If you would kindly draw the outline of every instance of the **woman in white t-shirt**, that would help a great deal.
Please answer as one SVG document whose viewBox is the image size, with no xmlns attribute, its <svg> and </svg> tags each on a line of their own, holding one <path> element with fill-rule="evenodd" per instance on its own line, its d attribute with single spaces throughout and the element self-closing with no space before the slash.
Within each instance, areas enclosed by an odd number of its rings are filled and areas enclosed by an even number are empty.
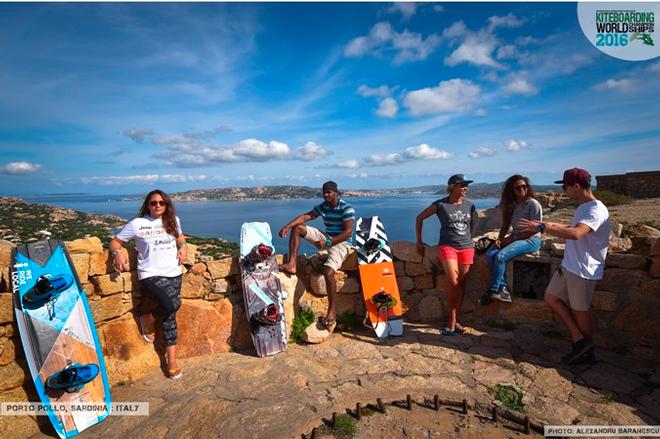
<svg viewBox="0 0 660 439">
<path fill-rule="evenodd" d="M 121 249 L 126 242 L 134 240 L 137 253 L 137 269 L 142 291 L 154 299 L 159 303 L 155 311 L 139 315 L 140 329 L 145 340 L 151 343 L 155 341 L 155 323 L 157 319 L 162 323 L 166 352 L 168 378 L 177 379 L 182 376 L 182 369 L 177 366 L 175 353 L 177 334 L 176 313 L 181 303 L 180 293 L 182 272 L 180 266 L 187 256 L 186 242 L 172 201 L 162 190 L 152 190 L 145 198 L 137 217 L 130 221 L 111 241 L 109 249 L 113 257 L 113 266 L 119 271 L 129 271 L 129 265 Z"/>
</svg>

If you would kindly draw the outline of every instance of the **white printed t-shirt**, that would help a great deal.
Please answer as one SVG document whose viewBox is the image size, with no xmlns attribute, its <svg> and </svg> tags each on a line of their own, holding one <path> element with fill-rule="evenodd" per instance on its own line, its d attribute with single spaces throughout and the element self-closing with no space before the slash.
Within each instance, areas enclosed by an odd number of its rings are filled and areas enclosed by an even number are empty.
<svg viewBox="0 0 660 439">
<path fill-rule="evenodd" d="M 562 265 L 567 270 L 583 278 L 591 280 L 602 280 L 609 242 L 611 227 L 610 216 L 607 208 L 600 200 L 594 200 L 582 204 L 578 206 L 571 222 L 571 226 L 575 227 L 579 222 L 586 225 L 593 230 L 577 240 L 567 240 Z"/>
<path fill-rule="evenodd" d="M 137 262 L 138 276 L 140 280 L 155 276 L 174 277 L 181 275 L 182 271 L 178 263 L 177 255 L 178 251 L 175 237 L 167 233 L 160 218 L 156 220 L 148 215 L 140 218 L 135 218 L 127 223 L 121 231 L 115 237 L 124 242 L 135 240 L 137 252 Z M 180 220 L 176 216 L 177 232 L 182 235 Z"/>
</svg>

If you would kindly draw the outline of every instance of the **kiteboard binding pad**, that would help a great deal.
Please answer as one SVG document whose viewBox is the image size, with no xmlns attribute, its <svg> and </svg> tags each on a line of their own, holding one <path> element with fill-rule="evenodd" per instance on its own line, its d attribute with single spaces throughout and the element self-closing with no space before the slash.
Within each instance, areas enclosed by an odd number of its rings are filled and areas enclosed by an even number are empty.
<svg viewBox="0 0 660 439">
<path fill-rule="evenodd" d="M 12 253 L 11 272 L 13 303 L 19 333 L 32 379 L 41 403 L 47 408 L 57 406 L 58 410 L 47 409 L 47 415 L 58 435 L 62 438 L 74 437 L 85 429 L 105 419 L 110 414 L 111 406 L 110 389 L 100 343 L 85 294 L 63 242 L 56 240 L 47 240 L 17 246 Z M 82 404 L 89 410 L 76 410 Z"/>
<path fill-rule="evenodd" d="M 356 240 L 359 269 L 362 286 L 362 290 L 366 305 L 368 318 L 378 337 L 403 336 L 402 308 L 390 249 L 384 227 L 377 216 L 372 217 L 359 218 L 356 225 Z"/>
<path fill-rule="evenodd" d="M 286 297 L 286 293 L 282 289 L 279 277 L 279 272 L 272 242 L 272 235 L 268 223 L 260 222 L 243 223 L 241 228 L 240 251 L 240 263 L 243 294 L 247 318 L 250 324 L 251 334 L 256 351 L 260 357 L 277 354 L 287 349 L 287 340 L 283 301 Z"/>
</svg>

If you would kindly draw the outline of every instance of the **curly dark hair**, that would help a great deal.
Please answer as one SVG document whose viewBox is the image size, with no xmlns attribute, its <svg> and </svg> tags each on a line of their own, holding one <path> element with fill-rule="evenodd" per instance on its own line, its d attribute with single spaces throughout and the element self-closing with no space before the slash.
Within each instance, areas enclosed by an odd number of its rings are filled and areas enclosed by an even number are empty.
<svg viewBox="0 0 660 439">
<path fill-rule="evenodd" d="M 532 186 L 529 181 L 528 177 L 516 174 L 507 179 L 504 184 L 501 196 L 500 207 L 502 211 L 503 224 L 510 224 L 513 213 L 513 209 L 516 199 L 514 186 L 517 181 L 523 180 L 527 186 L 527 190 L 525 194 L 525 201 L 531 198 L 534 198 L 535 194 Z"/>
<path fill-rule="evenodd" d="M 147 194 L 141 207 L 138 214 L 138 217 L 144 217 L 150 214 L 149 207 L 149 203 L 152 196 L 156 195 L 160 195 L 167 205 L 164 213 L 162 217 L 163 226 L 167 233 L 177 238 L 179 237 L 176 220 L 176 211 L 173 203 L 170 197 L 164 192 L 162 190 L 156 189 Z"/>
</svg>

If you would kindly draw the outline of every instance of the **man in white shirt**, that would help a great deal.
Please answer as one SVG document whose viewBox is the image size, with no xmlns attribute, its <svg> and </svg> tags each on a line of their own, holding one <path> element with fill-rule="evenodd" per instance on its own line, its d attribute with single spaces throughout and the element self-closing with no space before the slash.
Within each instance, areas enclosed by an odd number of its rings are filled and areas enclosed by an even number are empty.
<svg viewBox="0 0 660 439">
<path fill-rule="evenodd" d="M 602 279 L 609 242 L 611 227 L 609 212 L 603 203 L 595 198 L 591 190 L 591 176 L 585 169 L 573 168 L 564 172 L 563 179 L 554 182 L 560 184 L 569 198 L 578 201 L 578 206 L 569 226 L 557 223 L 534 221 L 520 219 L 519 225 L 528 229 L 550 234 L 566 240 L 566 245 L 562 262 L 554 274 L 546 289 L 544 299 L 571 334 L 573 345 L 571 352 L 561 359 L 568 365 L 586 361 L 593 361 L 593 327 L 589 315 L 593 294 L 597 281 Z"/>
</svg>

